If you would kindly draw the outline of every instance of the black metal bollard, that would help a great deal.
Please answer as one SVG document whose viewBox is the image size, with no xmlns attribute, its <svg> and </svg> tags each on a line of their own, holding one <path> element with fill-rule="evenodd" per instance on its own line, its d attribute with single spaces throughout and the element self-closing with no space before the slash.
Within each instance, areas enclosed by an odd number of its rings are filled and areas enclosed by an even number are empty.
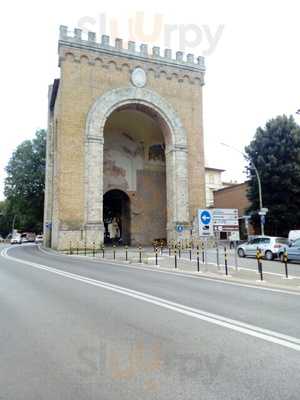
<svg viewBox="0 0 300 400">
<path fill-rule="evenodd" d="M 285 273 L 287 280 L 288 278 L 288 253 L 286 249 L 284 249 L 283 260 L 285 267 Z"/>
<path fill-rule="evenodd" d="M 200 272 L 200 259 L 199 246 L 197 246 L 197 271 Z"/>
<path fill-rule="evenodd" d="M 205 261 L 205 257 L 204 244 L 205 243 L 201 242 L 202 257 L 202 262 L 204 265 Z"/>
<path fill-rule="evenodd" d="M 192 249 L 190 245 L 189 250 L 189 258 L 191 262 L 192 259 Z"/>
<path fill-rule="evenodd" d="M 258 274 L 260 271 L 259 261 L 260 259 L 260 251 L 258 247 L 257 248 L 256 253 L 256 257 L 258 268 Z"/>
<path fill-rule="evenodd" d="M 256 253 L 256 257 L 258 264 L 258 272 L 260 275 L 260 280 L 263 281 L 263 272 L 262 263 L 261 258 L 262 260 L 262 254 L 259 248 L 258 247 Z"/>
<path fill-rule="evenodd" d="M 79 244 L 77 240 L 76 254 L 77 256 L 79 253 Z"/>
<path fill-rule="evenodd" d="M 95 242 L 93 242 L 93 246 L 92 251 L 93 257 L 95 257 Z"/>
<path fill-rule="evenodd" d="M 113 258 L 115 261 L 116 257 L 116 245 L 113 245 Z"/>
<path fill-rule="evenodd" d="M 87 253 L 87 248 L 86 243 L 85 241 L 84 250 L 84 254 L 86 257 Z"/>
<path fill-rule="evenodd" d="M 259 262 L 260 268 L 260 278 L 262 282 L 263 280 L 263 271 L 261 258 Z"/>
<path fill-rule="evenodd" d="M 177 269 L 177 250 L 175 246 L 174 251 L 174 257 L 175 269 Z"/>
<path fill-rule="evenodd" d="M 168 248 L 169 246 L 169 256 L 171 256 L 171 245 L 170 242 Z"/>
<path fill-rule="evenodd" d="M 180 259 L 181 257 L 181 245 L 182 244 L 178 243 L 178 255 Z"/>
<path fill-rule="evenodd" d="M 125 249 L 125 260 L 128 261 L 128 247 L 126 244 Z"/>
<path fill-rule="evenodd" d="M 105 248 L 103 243 L 102 246 L 102 258 L 105 258 Z"/>
<path fill-rule="evenodd" d="M 228 275 L 228 269 L 227 254 L 227 250 L 225 245 L 224 250 L 224 258 L 225 270 L 225 274 Z"/>
<path fill-rule="evenodd" d="M 142 263 L 142 249 L 140 245 L 139 248 L 139 263 Z"/>
<path fill-rule="evenodd" d="M 158 250 L 156 246 L 155 251 L 155 264 L 157 267 L 158 263 Z"/>
</svg>

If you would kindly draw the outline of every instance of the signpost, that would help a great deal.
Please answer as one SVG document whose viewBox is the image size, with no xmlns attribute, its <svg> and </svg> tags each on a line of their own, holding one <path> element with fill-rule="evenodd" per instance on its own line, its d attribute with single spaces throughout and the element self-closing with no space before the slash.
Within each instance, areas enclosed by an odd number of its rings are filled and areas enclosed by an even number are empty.
<svg viewBox="0 0 300 400">
<path fill-rule="evenodd" d="M 235 261 L 235 265 L 236 271 L 238 268 L 237 257 L 237 253 L 236 249 L 237 247 L 237 243 L 240 239 L 238 213 L 238 209 L 213 209 L 213 225 L 215 233 L 222 232 L 226 232 L 228 236 L 227 237 L 232 244 L 233 241 L 234 247 Z"/>
<path fill-rule="evenodd" d="M 199 237 L 203 239 L 206 246 L 207 244 L 207 238 L 216 235 L 218 241 L 220 232 L 225 232 L 227 239 L 234 243 L 235 247 L 235 265 L 237 270 L 237 264 L 236 249 L 237 243 L 240 239 L 239 228 L 239 222 L 238 209 L 215 208 L 217 209 L 198 209 L 198 219 Z M 218 257 L 218 242 L 217 244 L 217 259 Z"/>
<path fill-rule="evenodd" d="M 199 209 L 198 212 L 198 216 L 199 236 L 202 237 L 208 237 L 213 236 L 213 220 L 212 211 L 207 209 Z"/>
<path fill-rule="evenodd" d="M 234 235 L 234 240 L 239 240 L 239 230 L 238 209 L 198 209 L 198 217 L 199 237 L 208 237 L 213 235 L 218 232 L 225 232 L 229 233 L 229 237 Z"/>
<path fill-rule="evenodd" d="M 198 210 L 198 218 L 199 236 L 204 239 L 204 246 L 205 244 L 204 251 L 204 261 L 206 265 L 207 263 L 207 238 L 210 237 L 214 236 L 213 225 L 213 220 L 212 211 L 208 209 L 202 209 Z"/>
<path fill-rule="evenodd" d="M 213 209 L 213 223 L 215 231 L 222 231 L 226 232 L 237 231 L 239 230 L 238 215 L 238 209 Z"/>
</svg>

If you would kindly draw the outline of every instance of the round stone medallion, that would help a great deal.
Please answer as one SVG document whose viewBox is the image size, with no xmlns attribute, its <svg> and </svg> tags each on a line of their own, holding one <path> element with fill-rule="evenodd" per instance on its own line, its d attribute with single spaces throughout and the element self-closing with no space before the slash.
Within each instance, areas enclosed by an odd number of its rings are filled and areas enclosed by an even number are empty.
<svg viewBox="0 0 300 400">
<path fill-rule="evenodd" d="M 142 68 L 138 67 L 134 69 L 132 73 L 131 78 L 133 85 L 140 88 L 145 86 L 147 79 L 145 71 Z"/>
</svg>

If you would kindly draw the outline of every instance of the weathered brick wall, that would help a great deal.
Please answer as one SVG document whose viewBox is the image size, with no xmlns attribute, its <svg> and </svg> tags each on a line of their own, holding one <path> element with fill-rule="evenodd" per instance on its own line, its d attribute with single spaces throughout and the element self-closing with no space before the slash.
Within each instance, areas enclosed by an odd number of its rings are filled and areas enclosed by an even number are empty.
<svg viewBox="0 0 300 400">
<path fill-rule="evenodd" d="M 245 216 L 247 208 L 251 205 L 246 195 L 247 191 L 247 182 L 243 182 L 245 183 L 235 185 L 222 189 L 218 190 L 214 192 L 214 208 L 237 208 L 239 211 L 239 216 Z"/>
</svg>

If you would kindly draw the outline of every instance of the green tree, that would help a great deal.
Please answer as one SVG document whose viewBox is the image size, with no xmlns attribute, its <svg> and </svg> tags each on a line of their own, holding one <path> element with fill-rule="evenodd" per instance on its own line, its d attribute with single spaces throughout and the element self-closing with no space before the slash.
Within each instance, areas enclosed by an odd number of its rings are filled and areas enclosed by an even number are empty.
<svg viewBox="0 0 300 400">
<path fill-rule="evenodd" d="M 263 205 L 269 209 L 266 219 L 265 232 L 271 235 L 287 235 L 290 229 L 300 228 L 300 127 L 296 123 L 292 116 L 288 117 L 284 115 L 273 119 L 269 120 L 264 128 L 258 128 L 254 138 L 249 145 L 245 149 L 245 153 L 258 169 L 261 178 L 263 199 Z M 249 211 L 254 214 L 253 221 L 255 225 L 259 225 L 259 219 L 257 213 L 255 214 L 259 209 L 258 185 L 254 170 L 250 162 L 247 167 L 249 178 L 249 184 L 248 197 L 251 203 Z"/>
<path fill-rule="evenodd" d="M 0 234 L 3 238 L 7 238 L 6 237 L 11 230 L 11 217 L 9 213 L 7 201 L 0 201 Z"/>
<path fill-rule="evenodd" d="M 46 130 L 37 130 L 34 140 L 27 140 L 20 144 L 10 159 L 6 168 L 7 176 L 5 183 L 4 193 L 6 198 L 6 206 L 10 215 L 16 216 L 16 226 L 21 230 L 26 230 L 38 232 L 42 231 L 44 195 L 45 167 L 46 145 Z"/>
</svg>

